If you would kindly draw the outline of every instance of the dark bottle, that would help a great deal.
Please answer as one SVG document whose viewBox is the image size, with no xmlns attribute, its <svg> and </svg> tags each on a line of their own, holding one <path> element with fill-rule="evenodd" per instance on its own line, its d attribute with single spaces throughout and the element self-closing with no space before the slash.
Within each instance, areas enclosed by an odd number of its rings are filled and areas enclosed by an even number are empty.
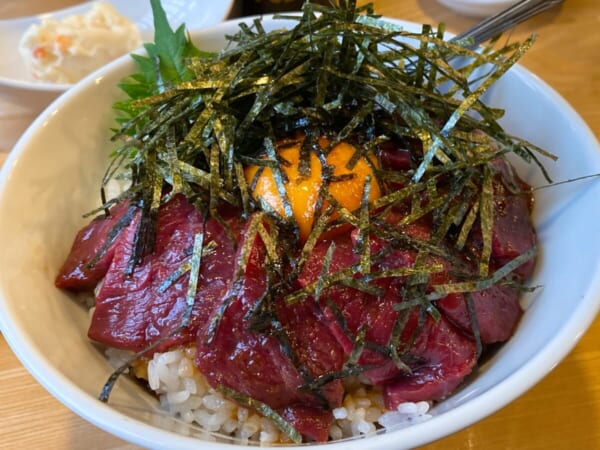
<svg viewBox="0 0 600 450">
<path fill-rule="evenodd" d="M 285 11 L 296 11 L 300 10 L 305 0 L 241 0 L 242 10 L 242 14 L 245 15 L 264 14 Z M 329 5 L 331 3 L 327 0 L 311 0 L 312 3 L 323 4 Z"/>
</svg>

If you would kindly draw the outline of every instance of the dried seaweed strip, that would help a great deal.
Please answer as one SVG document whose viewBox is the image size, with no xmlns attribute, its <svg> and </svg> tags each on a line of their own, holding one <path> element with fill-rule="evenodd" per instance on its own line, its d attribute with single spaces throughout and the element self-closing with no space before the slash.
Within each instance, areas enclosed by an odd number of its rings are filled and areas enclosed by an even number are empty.
<svg viewBox="0 0 600 450">
<path fill-rule="evenodd" d="M 209 180 L 210 196 L 209 209 L 211 216 L 216 217 L 218 216 L 217 207 L 218 209 L 218 193 L 221 191 L 222 179 L 220 175 L 221 161 L 220 155 L 221 157 L 220 149 L 217 143 L 213 143 L 210 148 L 209 167 Z"/>
<path fill-rule="evenodd" d="M 244 237 L 243 244 L 238 255 L 235 266 L 236 270 L 228 291 L 225 297 L 209 321 L 206 336 L 206 341 L 207 345 L 211 344 L 214 338 L 222 318 L 229 305 L 239 297 L 244 279 L 244 274 L 256 240 L 259 235 L 259 227 L 264 219 L 264 214 L 257 213 L 251 217 Z"/>
<path fill-rule="evenodd" d="M 305 298 L 313 295 L 318 285 L 321 291 L 343 280 L 347 280 L 353 277 L 355 271 L 355 267 L 347 267 L 331 274 L 323 280 L 319 280 L 308 285 L 285 296 L 283 300 L 287 305 L 293 304 Z"/>
<path fill-rule="evenodd" d="M 413 223 L 446 204 L 449 200 L 451 198 L 449 194 L 441 194 L 427 200 L 429 201 L 424 205 L 422 205 L 420 199 L 412 203 L 412 208 L 409 214 L 405 215 L 397 224 L 401 226 Z"/>
<path fill-rule="evenodd" d="M 425 76 L 425 58 L 421 56 L 417 60 L 415 74 L 414 79 L 414 83 L 417 87 L 421 87 L 423 83 Z M 421 41 L 419 55 L 421 55 L 427 50 L 428 44 L 425 39 Z M 425 23 L 422 27 L 422 35 L 429 35 L 431 32 L 431 26 Z"/>
<path fill-rule="evenodd" d="M 397 368 L 403 372 L 409 374 L 413 372 L 409 365 L 405 363 L 402 359 L 403 354 L 409 349 L 408 343 L 403 342 L 401 336 L 404 329 L 410 317 L 411 310 L 405 309 L 400 309 L 398 312 L 398 316 L 395 322 L 386 347 L 389 352 L 390 358 L 394 363 Z"/>
<path fill-rule="evenodd" d="M 485 166 L 480 195 L 479 220 L 482 236 L 482 246 L 479 264 L 479 276 L 486 277 L 489 271 L 489 266 L 492 250 L 492 236 L 494 220 L 494 197 L 493 176 L 489 166 Z"/>
<path fill-rule="evenodd" d="M 465 215 L 465 206 L 470 202 L 470 191 L 465 188 L 466 180 L 461 177 L 453 179 L 446 197 L 446 202 L 433 211 L 434 222 L 438 223 L 432 238 L 432 242 L 442 242 L 446 237 L 451 227 L 462 222 L 461 218 Z"/>
<path fill-rule="evenodd" d="M 322 388 L 329 383 L 338 379 L 344 379 L 353 376 L 357 376 L 369 370 L 380 367 L 376 365 L 361 365 L 359 366 L 354 366 L 343 368 L 342 370 L 324 373 L 311 382 L 306 385 L 301 387 L 301 389 L 314 392 Z M 366 342 L 365 346 L 369 345 Z"/>
<path fill-rule="evenodd" d="M 245 178 L 244 169 L 242 165 L 238 160 L 234 164 L 235 175 L 235 179 L 239 187 L 241 199 L 241 203 L 243 211 L 243 217 L 246 218 L 248 217 L 252 208 L 253 203 L 252 198 L 251 191 Z"/>
<path fill-rule="evenodd" d="M 472 205 L 462 224 L 456 241 L 455 246 L 458 250 L 462 250 L 465 244 L 473 226 L 479 214 L 480 201 L 474 201 Z"/>
<path fill-rule="evenodd" d="M 490 276 L 484 279 L 465 282 L 459 282 L 447 284 L 434 285 L 434 293 L 428 294 L 427 297 L 430 300 L 435 300 L 446 296 L 453 293 L 460 293 L 475 292 L 487 289 L 497 284 L 504 278 L 521 265 L 534 257 L 537 252 L 537 246 L 534 246 L 498 269 Z"/>
<path fill-rule="evenodd" d="M 363 275 L 371 272 L 371 256 L 369 216 L 370 216 L 369 201 L 371 190 L 371 176 L 366 176 L 361 202 L 359 215 L 358 234 L 356 242 L 360 256 L 360 271 Z"/>
<path fill-rule="evenodd" d="M 116 151 L 113 155 L 105 172 L 102 179 L 102 185 L 103 187 L 107 186 L 108 182 L 116 177 L 117 173 L 119 173 L 122 169 L 129 157 L 129 155 L 125 152 Z M 106 203 L 105 199 L 102 203 Z"/>
<path fill-rule="evenodd" d="M 471 325 L 471 329 L 476 345 L 476 357 L 478 360 L 482 353 L 483 349 L 483 345 L 481 339 L 480 330 L 478 320 L 474 303 L 471 293 L 468 292 L 464 294 L 464 300 L 467 311 L 469 316 L 469 320 Z"/>
<path fill-rule="evenodd" d="M 279 248 L 279 228 L 275 224 L 271 222 L 268 228 L 261 222 L 258 228 L 258 232 L 265 247 L 268 259 L 271 265 L 279 265 L 280 261 Z M 266 216 L 264 219 L 266 220 Z"/>
<path fill-rule="evenodd" d="M 297 272 L 300 272 L 308 260 L 317 242 L 321 235 L 325 230 L 330 220 L 334 210 L 333 206 L 331 205 L 318 215 L 311 231 L 302 248 L 296 268 Z"/>
<path fill-rule="evenodd" d="M 86 263 L 86 268 L 92 268 L 104 255 L 112 245 L 123 230 L 130 225 L 134 218 L 135 214 L 139 211 L 136 205 L 130 204 L 126 212 L 109 231 L 103 244 L 96 254 L 92 257 L 90 261 Z"/>
<path fill-rule="evenodd" d="M 430 264 L 428 265 L 424 265 L 417 267 L 401 267 L 392 269 L 373 271 L 367 275 L 363 275 L 359 278 L 361 281 L 370 282 L 374 280 L 385 278 L 391 278 L 404 277 L 418 275 L 426 275 L 444 272 L 444 264 Z"/>
<path fill-rule="evenodd" d="M 313 295 L 319 304 L 332 305 L 325 291 L 336 284 L 377 296 L 382 292 L 373 281 L 389 277 L 408 277 L 394 330 L 388 344 L 376 350 L 386 354 L 403 370 L 411 371 L 402 360 L 428 316 L 440 317 L 434 301 L 452 292 L 472 292 L 500 282 L 536 252 L 534 248 L 490 275 L 489 270 L 493 193 L 488 163 L 497 156 L 511 153 L 541 166 L 536 155 L 549 156 L 536 147 L 507 135 L 497 122 L 503 112 L 482 104 L 481 95 L 516 61 L 531 42 L 475 51 L 460 43 L 443 41 L 443 26 L 411 34 L 372 15 L 372 6 L 356 7 L 356 1 L 341 1 L 337 9 L 305 3 L 293 29 L 266 32 L 257 18 L 252 26 L 242 24 L 225 51 L 207 58 L 191 58 L 187 70 L 194 76 L 183 81 L 159 80 L 157 94 L 138 101 L 121 102 L 115 107 L 130 117 L 114 135 L 126 141 L 115 153 L 110 178 L 123 166 L 131 172 L 132 185 L 125 195 L 142 206 L 142 221 L 136 239 L 148 238 L 161 191 L 183 192 L 207 215 L 219 221 L 218 206 L 225 202 L 242 207 L 250 220 L 230 291 L 209 325 L 209 341 L 229 303 L 235 301 L 254 241 L 260 238 L 265 245 L 268 290 L 296 279 L 323 231 L 347 224 L 357 228 L 359 263 L 329 274 L 335 246 L 329 246 L 318 282 L 287 294 L 283 300 L 290 304 Z M 414 169 L 397 175 L 373 166 L 377 179 L 366 180 L 359 209 L 350 212 L 328 193 L 328 186 L 338 179 L 324 172 L 313 228 L 290 274 L 280 270 L 299 236 L 279 235 L 290 227 L 297 228 L 286 193 L 285 161 L 277 159 L 280 137 L 304 130 L 306 136 L 301 148 L 300 176 L 310 176 L 310 158 L 313 153 L 323 158 L 335 143 L 346 139 L 361 143 L 348 165 L 349 171 L 360 158 L 370 161 L 376 150 L 375 139 L 416 140 L 423 146 L 411 154 Z M 478 274 L 461 273 L 460 281 L 436 286 L 427 294 L 430 275 L 445 270 L 443 264 L 425 264 L 434 254 L 460 266 L 455 255 L 439 244 L 446 235 L 458 232 L 456 246 L 461 249 L 477 219 L 481 225 L 484 243 Z M 262 214 L 252 216 L 253 210 L 266 207 L 251 199 L 258 175 L 270 167 L 284 210 L 282 222 L 265 222 Z M 394 248 L 408 248 L 419 252 L 414 267 L 383 271 L 375 265 Z M 405 234 L 401 228 L 427 215 L 434 217 L 434 240 L 421 241 Z M 272 329 L 260 328 L 263 333 L 286 334 L 269 311 L 274 301 L 266 292 L 255 313 Z M 328 381 L 367 370 L 356 366 L 307 381 L 309 388 L 316 390 Z M 369 193 L 373 182 L 403 185 L 369 204 Z M 364 339 L 365 328 L 353 337 L 356 352 L 347 363 L 354 366 L 363 347 L 377 347 Z M 418 327 L 406 343 L 400 338 L 410 314 L 418 308 Z M 413 209 L 396 224 L 385 223 L 386 216 L 394 207 Z M 369 243 L 371 235 L 383 238 L 391 245 L 373 256 Z M 243 167 L 252 164 L 259 167 L 256 178 L 246 184 Z M 328 149 L 320 150 L 317 142 L 321 135 L 334 136 Z M 171 277 L 192 271 L 191 264 L 181 266 Z M 476 129 L 487 135 L 478 142 Z M 266 160 L 258 156 L 261 149 L 267 152 Z M 342 314 L 337 319 L 345 327 Z"/>
<path fill-rule="evenodd" d="M 329 73 L 326 71 L 319 71 L 316 83 L 314 102 L 315 107 L 324 108 L 329 92 L 328 88 L 329 86 Z M 334 61 L 334 55 L 337 49 L 336 43 L 331 41 L 325 43 L 325 48 L 321 49 L 323 57 L 322 59 L 324 66 L 332 65 Z"/>
<path fill-rule="evenodd" d="M 444 270 L 443 264 L 434 264 L 417 268 L 409 267 L 404 267 L 386 270 L 375 271 L 356 277 L 359 267 L 355 266 L 350 266 L 329 274 L 328 276 L 320 278 L 314 282 L 285 296 L 284 301 L 288 304 L 292 304 L 305 298 L 314 295 L 317 289 L 321 292 L 325 289 L 337 284 L 343 284 L 355 286 L 361 286 L 362 283 L 369 283 L 375 280 L 384 278 L 401 277 L 418 274 L 438 273 Z M 356 281 L 356 284 L 352 281 Z"/>
<path fill-rule="evenodd" d="M 199 274 L 203 251 L 204 243 L 204 233 L 197 233 L 194 238 L 193 251 L 190 261 L 190 273 L 188 285 L 186 292 L 186 308 L 182 319 L 181 326 L 183 328 L 187 327 L 191 319 L 192 310 L 195 302 L 196 293 L 198 286 Z"/>
<path fill-rule="evenodd" d="M 354 289 L 355 291 L 364 293 L 372 296 L 377 298 L 382 296 L 385 292 L 384 288 L 371 284 L 371 280 L 362 280 L 359 278 L 342 278 L 335 283 L 341 286 L 345 286 Z"/>
<path fill-rule="evenodd" d="M 336 198 L 332 196 L 329 192 L 325 192 L 325 198 L 329 204 L 333 206 L 335 211 L 340 217 L 333 222 L 334 225 L 341 222 L 346 222 L 358 228 L 360 224 L 360 219 L 351 211 L 344 207 L 338 202 Z"/>
<path fill-rule="evenodd" d="M 438 76 L 438 69 L 436 64 L 431 64 L 429 71 L 427 75 L 427 81 L 426 90 L 433 91 L 436 85 L 436 80 Z M 445 30 L 444 24 L 440 24 L 436 31 L 436 37 L 439 41 L 443 41 Z M 443 50 L 441 50 L 436 48 L 436 52 L 440 57 Z"/>
<path fill-rule="evenodd" d="M 478 101 L 481 95 L 508 70 L 533 43 L 533 38 L 530 38 L 520 45 L 518 49 L 493 73 L 487 78 L 473 91 L 464 99 L 459 107 L 454 111 L 441 130 L 441 135 L 448 134 L 458 121 L 474 103 Z M 439 149 L 442 143 L 441 139 L 436 138 L 426 153 L 423 161 L 418 168 L 413 177 L 414 181 L 419 181 L 424 174 L 427 168 L 431 163 L 433 156 Z"/>
<path fill-rule="evenodd" d="M 191 261 L 187 261 L 182 264 L 173 272 L 158 286 L 157 293 L 161 294 L 167 291 L 173 284 L 179 278 L 187 273 L 191 270 Z"/>
<path fill-rule="evenodd" d="M 236 131 L 236 121 L 231 116 L 225 115 L 221 118 L 216 117 L 214 124 L 214 131 L 219 147 L 219 151 L 222 161 L 222 168 L 221 173 L 223 174 L 222 181 L 225 190 L 229 192 L 233 191 L 235 186 L 234 179 L 235 175 L 234 168 L 234 153 L 235 155 L 234 139 Z"/>
<path fill-rule="evenodd" d="M 359 329 L 353 341 L 353 346 L 352 350 L 344 364 L 344 368 L 350 368 L 356 366 L 365 348 L 366 338 L 366 334 L 368 330 L 367 326 L 363 324 Z"/>
<path fill-rule="evenodd" d="M 266 404 L 246 395 L 236 391 L 223 385 L 220 385 L 216 388 L 227 397 L 233 400 L 239 404 L 243 405 L 258 412 L 270 420 L 294 443 L 299 444 L 302 442 L 302 435 L 289 423 L 280 415 Z"/>
<path fill-rule="evenodd" d="M 182 330 L 180 326 L 172 332 L 158 339 L 148 346 L 147 347 L 131 356 L 126 362 L 113 371 L 105 383 L 98 397 L 99 400 L 105 403 L 108 402 L 111 393 L 119 377 L 128 371 L 131 367 L 133 363 L 149 352 L 150 352 Z"/>
<path fill-rule="evenodd" d="M 321 293 L 324 287 L 324 282 L 328 277 L 331 262 L 336 247 L 334 241 L 332 241 L 328 248 L 323 260 L 323 264 L 321 268 L 320 274 L 315 284 L 313 291 L 313 295 L 315 302 L 319 303 L 320 299 Z"/>
<path fill-rule="evenodd" d="M 271 169 L 273 178 L 280 199 L 281 199 L 284 215 L 284 219 L 291 223 L 295 224 L 293 213 L 287 194 L 285 185 L 286 183 L 285 175 L 279 165 L 273 165 Z M 271 138 L 266 137 L 264 141 L 264 146 L 267 156 L 272 161 L 278 161 L 277 157 L 275 144 Z"/>
<path fill-rule="evenodd" d="M 216 181 L 211 179 L 210 173 L 185 162 L 180 160 L 175 160 L 174 169 L 179 173 L 183 181 L 199 186 L 208 191 L 211 189 L 211 183 Z M 238 198 L 234 195 L 224 189 L 222 183 L 218 179 L 218 196 L 223 200 L 230 204 L 234 205 L 238 205 Z M 174 182 L 165 174 L 165 179 L 170 185 Z"/>
<path fill-rule="evenodd" d="M 354 113 L 350 121 L 337 135 L 336 141 L 339 142 L 347 139 L 364 121 L 370 114 L 372 114 L 374 103 L 373 101 L 367 101 L 359 110 Z"/>
</svg>

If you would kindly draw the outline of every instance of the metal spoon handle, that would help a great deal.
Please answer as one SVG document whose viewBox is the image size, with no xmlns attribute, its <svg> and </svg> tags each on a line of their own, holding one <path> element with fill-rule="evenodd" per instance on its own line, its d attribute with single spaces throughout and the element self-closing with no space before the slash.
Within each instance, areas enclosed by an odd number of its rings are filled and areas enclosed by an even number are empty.
<svg viewBox="0 0 600 450">
<path fill-rule="evenodd" d="M 564 0 L 522 0 L 514 5 L 484 20 L 473 27 L 454 37 L 453 41 L 469 38 L 471 41 L 469 47 L 473 48 L 478 46 L 483 42 L 511 28 L 537 14 L 561 3 Z"/>
</svg>

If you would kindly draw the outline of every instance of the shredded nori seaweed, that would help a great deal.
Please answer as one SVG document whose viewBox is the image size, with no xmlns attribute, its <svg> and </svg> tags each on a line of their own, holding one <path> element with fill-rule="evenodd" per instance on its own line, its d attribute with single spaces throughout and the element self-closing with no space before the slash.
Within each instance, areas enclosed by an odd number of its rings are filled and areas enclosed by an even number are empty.
<svg viewBox="0 0 600 450">
<path fill-rule="evenodd" d="M 420 33 L 408 31 L 375 15 L 371 4 L 359 7 L 354 0 L 340 0 L 336 7 L 305 3 L 300 15 L 280 15 L 295 25 L 266 33 L 259 18 L 228 38 L 230 45 L 218 54 L 199 53 L 179 29 L 168 36 L 185 48 L 164 70 L 160 45 L 149 48 L 150 58 L 134 57 L 143 71 L 120 84 L 130 98 L 114 105 L 124 115 L 113 139 L 120 142 L 102 185 L 122 171 L 128 171 L 132 187 L 116 199 L 102 199 L 102 210 L 126 197 L 140 210 L 141 218 L 134 242 L 135 251 L 129 270 L 152 249 L 158 208 L 175 194 L 184 193 L 204 213 L 223 224 L 217 210 L 224 202 L 235 206 L 250 220 L 231 289 L 210 321 L 207 344 L 212 341 L 228 305 L 235 300 L 256 238 L 264 243 L 268 289 L 293 286 L 322 233 L 350 224 L 356 231 L 357 264 L 330 272 L 335 245 L 332 241 L 323 260 L 321 273 L 316 282 L 278 298 L 266 292 L 247 317 L 251 329 L 277 337 L 284 353 L 297 363 L 271 302 L 284 301 L 288 305 L 311 298 L 321 308 L 329 308 L 355 345 L 342 370 L 312 379 L 303 367 L 297 367 L 306 379 L 305 388 L 317 395 L 325 383 L 370 369 L 358 363 L 365 347 L 386 354 L 404 372 L 411 373 L 404 359 L 428 316 L 440 320 L 435 301 L 451 293 L 464 293 L 479 354 L 483 350 L 470 293 L 510 279 L 511 272 L 536 254 L 536 247 L 495 271 L 490 266 L 494 192 L 492 162 L 511 154 L 538 165 L 550 181 L 537 155 L 553 158 L 550 154 L 505 132 L 497 121 L 504 112 L 484 105 L 481 96 L 529 49 L 535 38 L 497 48 L 495 40 L 480 50 L 470 48 L 468 43 L 443 40 L 444 28 L 425 25 Z M 386 170 L 373 163 L 374 178 L 367 177 L 359 209 L 349 212 L 330 193 L 327 186 L 338 181 L 324 164 L 313 229 L 302 244 L 286 191 L 285 162 L 278 157 L 278 149 L 301 141 L 299 172 L 301 176 L 309 177 L 311 154 L 324 161 L 329 151 L 340 141 L 350 141 L 357 150 L 348 164 L 350 170 L 359 158 L 377 162 L 380 143 L 397 142 L 411 150 L 411 169 L 401 172 Z M 367 327 L 352 337 L 341 313 L 327 295 L 328 288 L 340 284 L 376 297 L 383 292 L 372 282 L 391 277 L 406 279 L 401 302 L 394 307 L 399 314 L 388 343 L 382 347 L 366 340 Z M 444 271 L 444 266 L 427 258 L 433 256 L 456 262 L 475 224 L 481 227 L 482 249 L 472 262 L 476 270 L 464 270 L 459 281 L 431 286 L 431 276 Z M 191 258 L 162 283 L 159 290 L 167 290 L 178 277 L 190 272 L 182 328 L 188 325 L 195 294 L 204 243 L 202 234 L 197 236 Z M 252 197 L 257 178 L 266 167 L 270 167 L 283 207 L 283 218 Z M 266 405 L 221 385 L 221 393 L 270 417 L 294 442 L 300 442 L 302 436 Z M 411 249 L 418 255 L 413 267 L 379 270 L 377 263 L 393 248 Z M 403 230 L 429 216 L 434 223 L 431 240 L 419 240 Z M 400 338 L 413 310 L 418 312 L 418 325 L 407 342 Z M 384 218 L 397 207 L 407 212 L 398 223 L 390 224 Z M 125 370 L 122 366 L 111 377 L 99 398 L 106 401 L 117 376 Z M 373 255 L 370 242 L 373 237 L 384 239 L 389 247 Z M 253 181 L 246 181 L 243 169 L 251 164 L 260 167 Z M 383 186 L 383 195 L 369 204 L 372 183 Z M 329 146 L 321 148 L 318 137 L 327 137 Z"/>
<path fill-rule="evenodd" d="M 274 410 L 266 404 L 237 391 L 222 385 L 218 385 L 218 390 L 226 396 L 243 405 L 259 412 L 264 416 L 268 418 L 293 442 L 298 444 L 302 442 L 302 435 L 280 415 Z"/>
</svg>

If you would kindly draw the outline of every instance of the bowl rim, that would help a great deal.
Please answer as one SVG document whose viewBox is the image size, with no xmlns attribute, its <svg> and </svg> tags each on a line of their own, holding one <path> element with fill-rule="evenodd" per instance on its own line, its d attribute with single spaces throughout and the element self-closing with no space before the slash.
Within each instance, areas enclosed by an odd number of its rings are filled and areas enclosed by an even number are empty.
<svg viewBox="0 0 600 450">
<path fill-rule="evenodd" d="M 543 349 L 520 368 L 518 372 L 505 378 L 491 388 L 464 404 L 459 405 L 427 422 L 416 424 L 402 430 L 403 446 L 413 447 L 445 437 L 481 420 L 504 407 L 539 382 L 574 348 L 600 311 L 600 259 L 593 271 L 595 275 L 582 301 Z M 160 442 L 169 442 L 169 448 L 197 448 L 199 440 L 155 427 L 128 416 L 108 405 L 102 404 L 53 367 L 27 336 L 14 326 L 6 306 L 8 301 L 0 284 L 0 329 L 12 350 L 34 378 L 56 398 L 81 417 L 102 429 L 130 442 L 149 447 L 155 447 Z M 6 160 L 0 172 L 0 204 L 10 178 L 13 166 L 28 147 L 28 143 L 43 127 L 44 122 L 59 109 L 92 85 L 99 78 L 108 73 L 121 70 L 130 60 L 129 55 L 124 55 L 86 77 L 50 104 L 21 137 Z M 565 99 L 544 81 L 520 65 L 516 65 L 510 70 L 515 76 L 535 83 L 545 95 L 555 102 L 583 135 L 600 150 L 600 144 L 589 127 Z M 373 448 L 398 449 L 397 432 L 392 431 L 367 437 Z M 191 31 L 191 37 L 219 32 L 234 24 L 250 21 L 256 16 L 228 20 L 216 25 Z M 363 438 L 325 443 L 328 448 L 360 449 L 366 446 Z M 200 441 L 205 448 L 238 448 L 235 444 Z M 385 20 L 409 27 L 419 27 L 418 23 L 383 17 Z M 264 21 L 273 21 L 273 15 L 262 15 Z"/>
</svg>

